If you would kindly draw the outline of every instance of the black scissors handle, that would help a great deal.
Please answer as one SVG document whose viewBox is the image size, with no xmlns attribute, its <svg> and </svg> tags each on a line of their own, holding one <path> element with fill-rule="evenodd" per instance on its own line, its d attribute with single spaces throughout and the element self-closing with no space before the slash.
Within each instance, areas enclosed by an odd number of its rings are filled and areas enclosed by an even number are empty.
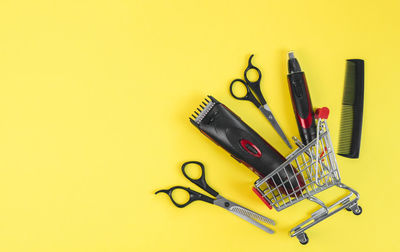
<svg viewBox="0 0 400 252">
<path fill-rule="evenodd" d="M 163 193 L 167 193 L 174 205 L 180 208 L 182 208 L 186 206 L 194 201 L 198 201 L 199 200 L 207 202 L 213 204 L 215 199 L 195 191 L 187 187 L 178 186 L 174 186 L 169 189 L 165 190 L 159 190 L 154 194 Z M 181 168 L 184 176 L 193 183 L 209 193 L 215 197 L 216 197 L 220 194 L 217 192 L 208 185 L 205 179 L 205 173 L 204 166 L 201 162 L 195 161 L 188 161 L 183 164 Z M 186 167 L 190 164 L 194 164 L 200 166 L 201 170 L 201 174 L 200 178 L 196 179 L 191 178 L 185 171 Z M 181 190 L 185 191 L 190 195 L 187 201 L 183 203 L 180 203 L 174 200 L 173 191 L 176 190 Z"/>
<path fill-rule="evenodd" d="M 190 181 L 198 186 L 202 189 L 206 191 L 215 197 L 220 194 L 217 192 L 208 185 L 205 178 L 205 171 L 204 166 L 201 162 L 195 161 L 188 161 L 183 164 L 181 168 L 184 176 Z M 201 174 L 200 178 L 196 179 L 191 178 L 186 172 L 185 169 L 189 164 L 195 164 L 201 167 Z"/>
<path fill-rule="evenodd" d="M 207 202 L 213 204 L 214 200 L 212 198 L 195 191 L 189 188 L 184 187 L 180 186 L 174 186 L 167 190 L 160 190 L 155 193 L 155 194 L 162 193 L 166 193 L 170 198 L 174 205 L 180 208 L 182 208 L 186 206 L 195 201 L 199 200 Z M 189 195 L 189 197 L 187 201 L 183 203 L 179 203 L 174 200 L 173 191 L 175 190 L 182 190 L 186 191 Z"/>
<path fill-rule="evenodd" d="M 241 100 L 246 100 L 252 102 L 257 108 L 261 106 L 260 102 L 257 100 L 251 91 L 248 83 L 241 79 L 236 79 L 232 81 L 230 85 L 230 92 L 232 96 L 236 99 Z M 236 83 L 240 82 L 242 86 L 243 84 L 247 90 L 246 94 L 243 96 L 239 96 L 234 93 L 234 88 L 233 88 Z"/>
<path fill-rule="evenodd" d="M 262 105 L 266 104 L 266 102 L 261 92 L 260 85 L 261 78 L 262 76 L 261 72 L 258 68 L 253 65 L 251 61 L 254 55 L 251 55 L 248 62 L 248 65 L 244 72 L 244 78 L 246 82 L 250 88 L 255 94 L 258 98 Z M 252 69 L 256 70 L 258 74 L 258 76 L 257 80 L 253 81 L 250 81 L 247 76 L 248 71 L 252 70 Z"/>
</svg>

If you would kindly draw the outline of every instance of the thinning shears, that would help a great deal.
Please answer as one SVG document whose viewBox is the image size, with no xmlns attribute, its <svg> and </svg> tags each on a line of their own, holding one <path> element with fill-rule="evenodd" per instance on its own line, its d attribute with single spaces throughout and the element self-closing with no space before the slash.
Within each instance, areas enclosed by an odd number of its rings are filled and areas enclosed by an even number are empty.
<svg viewBox="0 0 400 252">
<path fill-rule="evenodd" d="M 291 148 L 292 147 L 289 141 L 284 133 L 273 115 L 269 106 L 264 98 L 260 88 L 260 83 L 262 75 L 259 69 L 253 65 L 251 61 L 254 55 L 251 55 L 248 62 L 248 65 L 244 72 L 244 79 L 236 79 L 231 82 L 230 87 L 230 92 L 232 96 L 236 99 L 241 100 L 246 100 L 252 102 L 263 114 L 268 120 L 286 144 Z M 244 85 L 247 90 L 246 94 L 242 96 L 235 94 L 233 90 L 234 85 L 239 82 Z M 255 69 L 258 75 L 257 80 L 253 81 L 249 80 L 247 75 L 249 71 Z"/>
<path fill-rule="evenodd" d="M 162 193 L 168 194 L 170 198 L 174 205 L 180 208 L 186 207 L 186 206 L 195 201 L 202 201 L 219 206 L 223 208 L 254 225 L 268 233 L 273 234 L 274 231 L 265 226 L 258 222 L 259 221 L 267 223 L 272 225 L 276 225 L 274 221 L 268 218 L 250 210 L 235 203 L 231 201 L 226 199 L 208 185 L 205 179 L 205 175 L 204 166 L 201 162 L 195 161 L 190 161 L 184 163 L 181 168 L 184 176 L 190 181 L 216 198 L 209 197 L 203 194 L 195 191 L 187 187 L 177 186 L 171 187 L 170 189 L 157 191 L 155 194 Z M 188 176 L 185 169 L 189 164 L 199 165 L 201 169 L 201 175 L 199 179 L 194 179 Z M 175 201 L 173 194 L 174 190 L 183 190 L 187 192 L 189 196 L 187 202 L 182 203 Z"/>
</svg>

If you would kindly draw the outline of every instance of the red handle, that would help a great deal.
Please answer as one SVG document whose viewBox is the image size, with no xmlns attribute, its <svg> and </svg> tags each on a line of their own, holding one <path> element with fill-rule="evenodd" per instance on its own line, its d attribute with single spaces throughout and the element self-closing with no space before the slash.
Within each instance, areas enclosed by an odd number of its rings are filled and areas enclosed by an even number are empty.
<svg viewBox="0 0 400 252">
<path fill-rule="evenodd" d="M 269 209 L 272 209 L 272 207 L 268 202 L 254 186 L 252 189 L 255 194 L 260 198 Z"/>
<path fill-rule="evenodd" d="M 329 109 L 327 107 L 324 107 L 316 109 L 315 114 L 315 118 L 318 119 L 327 119 L 329 115 Z"/>
</svg>

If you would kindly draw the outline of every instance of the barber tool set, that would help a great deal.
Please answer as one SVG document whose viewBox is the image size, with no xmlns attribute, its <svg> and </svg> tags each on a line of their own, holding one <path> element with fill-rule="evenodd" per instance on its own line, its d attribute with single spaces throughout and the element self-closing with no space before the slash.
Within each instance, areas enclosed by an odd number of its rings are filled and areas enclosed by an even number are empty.
<svg viewBox="0 0 400 252">
<path fill-rule="evenodd" d="M 224 149 L 235 159 L 246 166 L 259 177 L 252 189 L 255 193 L 269 209 L 280 211 L 306 199 L 317 204 L 319 208 L 306 220 L 291 229 L 289 233 L 291 237 L 297 237 L 301 244 L 307 244 L 309 240 L 305 231 L 327 218 L 344 209 L 358 215 L 362 214 L 362 208 L 358 205 L 359 195 L 357 191 L 342 183 L 327 121 L 329 114 L 329 109 L 325 107 L 314 110 L 312 105 L 311 98 L 304 73 L 293 53 L 289 51 L 288 58 L 288 72 L 287 76 L 293 109 L 299 132 L 300 140 L 293 136 L 293 143 L 298 147 L 286 157 L 282 155 L 272 146 L 230 109 L 212 96 L 208 96 L 190 118 L 190 122 L 212 141 Z M 362 125 L 364 82 L 364 61 L 359 59 L 347 59 L 338 155 L 350 158 L 359 158 Z M 238 216 L 270 234 L 275 232 L 260 222 L 275 225 L 274 221 L 224 198 L 207 184 L 205 177 L 204 165 L 197 161 L 190 161 L 182 164 L 182 173 L 190 181 L 208 193 L 214 198 L 202 194 L 187 187 L 175 186 L 166 190 L 160 190 L 155 193 L 167 193 L 174 205 L 181 208 L 185 207 L 194 201 L 204 201 L 221 207 Z M 243 79 L 234 79 L 230 85 L 230 93 L 236 100 L 245 100 L 254 104 L 266 118 L 280 137 L 289 148 L 293 148 L 278 122 L 262 93 L 260 88 L 261 76 L 261 71 L 251 63 L 254 55 L 250 55 Z M 329 205 L 320 200 L 316 195 L 334 186 L 344 189 L 347 194 Z M 188 165 L 198 165 L 201 169 L 201 176 L 197 179 L 192 178 L 185 170 Z M 181 203 L 176 201 L 173 194 L 174 190 L 181 190 L 188 194 L 188 201 Z M 238 95 L 235 91 L 235 85 L 243 85 L 246 91 L 243 95 Z M 258 74 L 258 78 L 253 81 L 248 79 L 248 73 L 251 69 Z"/>
</svg>

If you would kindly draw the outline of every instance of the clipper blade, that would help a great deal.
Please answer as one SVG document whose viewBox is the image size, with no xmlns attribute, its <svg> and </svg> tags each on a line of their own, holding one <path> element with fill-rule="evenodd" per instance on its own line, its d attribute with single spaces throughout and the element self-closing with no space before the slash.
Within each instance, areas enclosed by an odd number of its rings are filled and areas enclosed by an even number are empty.
<svg viewBox="0 0 400 252">
<path fill-rule="evenodd" d="M 191 122 L 196 124 L 199 125 L 204 118 L 214 106 L 216 104 L 215 99 L 211 96 L 207 96 L 209 97 L 204 99 L 206 100 L 201 103 L 204 104 L 204 107 L 200 104 L 201 109 L 199 108 L 196 109 L 198 110 L 193 112 L 197 115 L 192 114 L 192 117 L 189 118 Z"/>
</svg>

